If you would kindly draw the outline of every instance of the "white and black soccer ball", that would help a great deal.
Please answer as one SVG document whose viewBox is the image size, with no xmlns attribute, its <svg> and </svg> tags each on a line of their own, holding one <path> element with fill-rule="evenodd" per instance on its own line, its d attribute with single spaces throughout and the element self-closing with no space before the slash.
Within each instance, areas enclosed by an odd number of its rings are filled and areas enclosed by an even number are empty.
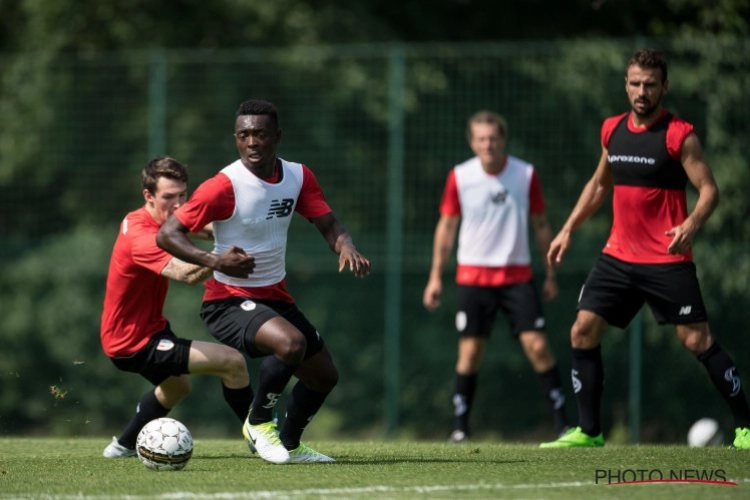
<svg viewBox="0 0 750 500">
<path fill-rule="evenodd" d="M 690 427 L 687 440 L 690 447 L 697 447 L 718 446 L 722 444 L 724 437 L 718 422 L 711 418 L 701 418 Z"/>
<path fill-rule="evenodd" d="M 151 421 L 142 428 L 136 440 L 136 451 L 140 460 L 147 468 L 160 471 L 165 470 L 180 470 L 184 468 L 192 456 L 193 446 L 193 440 L 190 432 L 184 424 L 172 418 L 163 417 Z"/>
</svg>

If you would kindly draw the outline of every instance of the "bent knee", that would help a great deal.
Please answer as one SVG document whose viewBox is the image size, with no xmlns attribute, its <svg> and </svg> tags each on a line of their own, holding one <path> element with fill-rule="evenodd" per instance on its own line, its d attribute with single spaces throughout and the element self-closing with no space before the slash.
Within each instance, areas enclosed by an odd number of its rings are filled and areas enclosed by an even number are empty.
<svg viewBox="0 0 750 500">
<path fill-rule="evenodd" d="M 540 333 L 531 333 L 525 334 L 526 338 L 522 340 L 524 344 L 527 354 L 535 358 L 541 357 L 549 354 L 549 349 L 546 337 Z"/>
<path fill-rule="evenodd" d="M 338 383 L 339 379 L 339 373 L 335 366 L 332 365 L 326 369 L 319 372 L 317 377 L 314 380 L 308 381 L 308 386 L 317 392 L 328 393 L 332 391 Z"/>
<path fill-rule="evenodd" d="M 339 373 L 335 366 L 332 366 L 331 370 L 326 375 L 324 379 L 326 386 L 326 392 L 332 391 L 339 382 Z"/>
<path fill-rule="evenodd" d="M 287 336 L 278 346 L 275 353 L 280 360 L 286 364 L 293 365 L 297 365 L 303 362 L 307 347 L 307 341 L 301 333 Z"/>
<path fill-rule="evenodd" d="M 680 336 L 682 342 L 686 349 L 695 355 L 699 355 L 706 351 L 711 346 L 713 342 L 711 335 L 706 332 L 699 330 L 689 330 Z"/>
<path fill-rule="evenodd" d="M 224 380 L 234 387 L 239 386 L 243 387 L 249 384 L 249 376 L 246 361 L 242 353 L 234 349 L 228 349 L 223 362 L 223 366 L 227 374 Z"/>
<path fill-rule="evenodd" d="M 182 400 L 189 395 L 192 390 L 192 385 L 189 377 L 184 375 L 177 377 L 170 377 L 155 388 L 155 395 L 158 401 L 165 407 L 170 409 L 177 405 Z"/>
<path fill-rule="evenodd" d="M 571 344 L 573 348 L 587 349 L 596 347 L 600 343 L 601 335 L 607 324 L 602 321 L 600 325 L 592 318 L 579 315 L 570 330 L 571 340 Z"/>
</svg>

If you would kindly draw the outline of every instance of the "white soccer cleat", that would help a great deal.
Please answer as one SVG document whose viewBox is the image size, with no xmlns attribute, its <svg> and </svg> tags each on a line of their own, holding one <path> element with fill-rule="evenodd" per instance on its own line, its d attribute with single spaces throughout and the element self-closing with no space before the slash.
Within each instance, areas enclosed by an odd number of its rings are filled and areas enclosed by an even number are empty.
<svg viewBox="0 0 750 500">
<path fill-rule="evenodd" d="M 448 442 L 456 444 L 461 443 L 466 443 L 469 439 L 469 434 L 464 431 L 459 429 L 455 429 L 449 437 Z"/>
<path fill-rule="evenodd" d="M 250 442 L 256 448 L 257 452 L 261 458 L 269 462 L 277 464 L 284 464 L 290 462 L 290 454 L 282 444 L 278 434 L 276 423 L 271 421 L 256 425 L 250 425 L 247 419 L 243 426 L 243 435 L 249 442 L 248 446 L 250 447 Z"/>
<path fill-rule="evenodd" d="M 316 451 L 300 442 L 298 447 L 288 452 L 290 457 L 289 463 L 328 463 L 335 462 L 334 459 Z"/>
<path fill-rule="evenodd" d="M 120 445 L 116 437 L 113 437 L 111 443 L 105 448 L 103 452 L 103 456 L 107 458 L 121 458 L 134 457 L 138 454 L 135 449 L 129 449 L 124 447 Z"/>
</svg>

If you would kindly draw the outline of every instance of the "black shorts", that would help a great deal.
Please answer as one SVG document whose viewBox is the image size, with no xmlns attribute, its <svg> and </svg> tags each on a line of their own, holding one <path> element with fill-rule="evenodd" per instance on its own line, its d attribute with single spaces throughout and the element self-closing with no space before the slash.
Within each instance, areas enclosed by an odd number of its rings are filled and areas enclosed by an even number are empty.
<svg viewBox="0 0 750 500">
<path fill-rule="evenodd" d="M 702 297 L 694 263 L 684 262 L 661 264 L 633 264 L 624 262 L 608 255 L 602 254 L 587 277 L 579 297 L 578 310 L 585 310 L 593 312 L 605 319 L 608 323 L 620 328 L 625 328 L 644 304 L 648 304 L 658 324 L 687 324 L 707 321 L 707 314 Z"/>
<path fill-rule="evenodd" d="M 203 302 L 200 314 L 209 331 L 216 339 L 225 344 L 248 354 L 251 358 L 261 357 L 267 355 L 258 349 L 255 343 L 255 336 L 262 325 L 272 318 L 280 316 L 287 320 L 301 332 L 307 341 L 305 360 L 320 351 L 324 345 L 323 339 L 315 328 L 307 319 L 294 303 L 272 300 L 251 299 L 242 297 L 233 297 L 225 299 Z"/>
<path fill-rule="evenodd" d="M 485 287 L 458 285 L 458 311 L 456 315 L 456 328 L 461 337 L 489 337 L 498 311 L 502 309 L 510 324 L 511 334 L 515 337 L 526 331 L 544 331 L 545 323 L 540 298 L 533 281 L 497 287 Z"/>
<path fill-rule="evenodd" d="M 177 337 L 171 330 L 169 324 L 165 329 L 154 335 L 144 347 L 130 355 L 110 358 L 114 365 L 120 370 L 139 374 L 156 386 L 171 376 L 177 376 L 190 373 L 188 369 L 190 348 L 192 340 Z"/>
</svg>

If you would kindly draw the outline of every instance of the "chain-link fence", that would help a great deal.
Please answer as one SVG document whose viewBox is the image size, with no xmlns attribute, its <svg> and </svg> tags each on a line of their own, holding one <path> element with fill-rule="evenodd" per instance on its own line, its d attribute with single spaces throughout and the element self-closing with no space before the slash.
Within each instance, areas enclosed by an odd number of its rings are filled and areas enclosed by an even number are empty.
<svg viewBox="0 0 750 500">
<path fill-rule="evenodd" d="M 127 383 L 102 356 L 98 344 L 98 322 L 108 256 L 121 216 L 142 203 L 139 172 L 151 156 L 168 153 L 190 166 L 192 188 L 237 158 L 232 135 L 235 109 L 245 98 L 266 98 L 278 106 L 282 131 L 281 157 L 305 163 L 315 172 L 332 207 L 373 263 L 374 275 L 364 282 L 336 274 L 336 259 L 310 225 L 300 219 L 291 226 L 288 261 L 290 287 L 301 307 L 325 336 L 342 370 L 342 380 L 320 417 L 319 432 L 376 433 L 384 429 L 422 437 L 443 436 L 450 426 L 452 379 L 456 340 L 453 328 L 454 290 L 449 285 L 441 312 L 430 315 L 421 307 L 440 195 L 449 168 L 470 156 L 465 135 L 466 118 L 479 109 L 496 110 L 509 120 L 508 152 L 534 163 L 540 173 L 551 223 L 559 229 L 600 155 L 599 130 L 603 118 L 628 110 L 623 79 L 627 58 L 646 41 L 596 41 L 509 44 L 337 46 L 276 50 L 168 51 L 66 55 L 25 54 L 3 56 L 0 142 L 1 256 L 6 272 L 0 328 L 9 346 L 0 357 L 0 432 L 15 433 L 38 429 L 62 432 L 97 432 L 123 421 L 138 391 L 120 389 Z M 722 190 L 722 205 L 699 237 L 696 256 L 713 325 L 742 368 L 750 369 L 746 329 L 750 269 L 747 189 L 750 183 L 744 145 L 750 133 L 750 44 L 745 40 L 706 39 L 648 43 L 663 47 L 670 62 L 670 90 L 665 102 L 670 110 L 695 124 Z M 720 404 L 701 368 L 679 346 L 670 329 L 656 327 L 646 314 L 644 368 L 649 380 L 643 392 L 643 439 L 673 439 L 704 412 L 703 397 Z M 476 427 L 489 435 L 530 436 L 550 431 L 546 411 L 534 375 L 500 319 L 481 377 L 475 416 Z M 560 275 L 562 297 L 547 306 L 549 332 L 564 374 L 569 369 L 568 335 L 579 287 L 609 233 L 608 207 L 582 227 Z M 608 428 L 628 421 L 628 340 L 615 330 L 605 342 L 608 374 L 605 417 Z M 174 285 L 167 307 L 178 332 L 197 338 L 209 337 L 196 316 L 201 292 Z M 51 423 L 43 417 L 55 407 L 77 421 L 83 408 L 94 425 Z M 79 406 L 50 398 L 46 386 L 72 384 Z M 220 422 L 225 418 L 195 401 L 182 410 Z M 33 345 L 37 356 L 17 355 Z M 209 382 L 197 381 L 196 388 L 209 392 Z"/>
</svg>

